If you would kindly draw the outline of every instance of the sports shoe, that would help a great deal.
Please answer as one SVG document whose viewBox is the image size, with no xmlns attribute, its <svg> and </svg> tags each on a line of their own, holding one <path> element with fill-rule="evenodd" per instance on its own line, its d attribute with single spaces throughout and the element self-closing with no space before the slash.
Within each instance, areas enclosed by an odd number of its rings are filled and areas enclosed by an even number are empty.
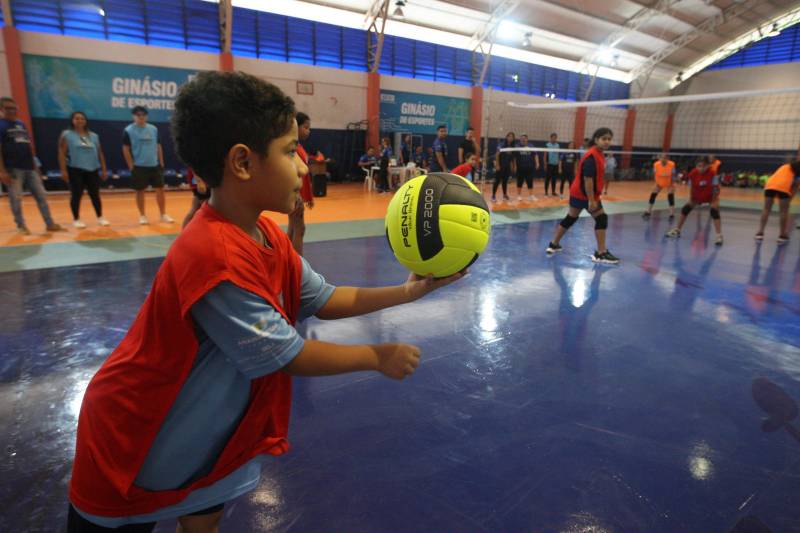
<svg viewBox="0 0 800 533">
<path fill-rule="evenodd" d="M 17 233 L 23 235 L 30 235 L 31 233 L 29 229 L 25 226 L 21 226 L 17 228 Z"/>
<path fill-rule="evenodd" d="M 78 219 L 77 219 L 73 221 L 73 226 L 78 229 L 81 229 L 86 228 L 86 224 L 80 220 Z"/>
<path fill-rule="evenodd" d="M 564 199 L 564 195 L 563 194 L 559 194 L 559 198 L 562 200 Z"/>
<path fill-rule="evenodd" d="M 494 196 L 492 196 L 491 201 L 494 203 L 498 202 L 497 201 L 496 197 Z"/>
<path fill-rule="evenodd" d="M 109 226 L 110 224 L 110 222 L 104 217 L 98 217 L 97 221 L 100 226 Z"/>
<path fill-rule="evenodd" d="M 651 217 L 651 213 L 647 211 L 643 213 L 642 216 L 643 219 L 649 219 Z"/>
<path fill-rule="evenodd" d="M 530 201 L 537 201 L 537 197 L 535 195 L 531 194 L 528 199 Z"/>
<path fill-rule="evenodd" d="M 563 248 L 560 244 L 555 244 L 551 242 L 550 242 L 547 247 L 546 252 L 547 254 L 551 255 L 555 253 L 560 252 L 564 249 Z"/>
<path fill-rule="evenodd" d="M 168 224 L 174 223 L 174 219 L 170 216 L 167 214 L 162 214 L 160 218 L 160 221 L 163 223 L 170 223 Z"/>
<path fill-rule="evenodd" d="M 757 233 L 754 238 L 755 238 L 756 241 L 763 241 L 764 237 L 764 234 L 762 233 Z"/>
<path fill-rule="evenodd" d="M 52 223 L 46 227 L 46 231 L 51 232 L 65 231 L 65 230 L 61 225 L 56 223 Z"/>
<path fill-rule="evenodd" d="M 139 224 L 144 225 L 150 224 L 148 219 L 145 215 L 141 215 L 139 218 Z"/>
<path fill-rule="evenodd" d="M 782 235 L 778 237 L 777 242 L 780 246 L 789 242 L 789 237 L 786 235 Z"/>
<path fill-rule="evenodd" d="M 680 229 L 674 228 L 666 232 L 665 236 L 668 237 L 672 238 L 676 238 L 680 237 L 681 233 Z"/>
<path fill-rule="evenodd" d="M 714 244 L 717 246 L 721 246 L 723 243 L 723 237 L 720 233 L 718 236 L 717 234 Z"/>
<path fill-rule="evenodd" d="M 505 194 L 503 198 L 505 202 L 509 202 L 510 201 L 510 197 L 506 195 Z"/>
<path fill-rule="evenodd" d="M 617 257 L 612 254 L 611 254 L 609 250 L 601 254 L 598 252 L 596 250 L 592 256 L 592 260 L 595 262 L 607 264 L 617 264 L 621 261 Z"/>
</svg>

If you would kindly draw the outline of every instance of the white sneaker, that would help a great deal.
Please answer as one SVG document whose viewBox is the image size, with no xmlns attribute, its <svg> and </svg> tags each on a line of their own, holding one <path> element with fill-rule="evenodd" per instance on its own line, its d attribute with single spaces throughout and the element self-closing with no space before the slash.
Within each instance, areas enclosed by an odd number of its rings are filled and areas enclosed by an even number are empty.
<svg viewBox="0 0 800 533">
<path fill-rule="evenodd" d="M 723 236 L 720 234 L 718 234 L 715 240 L 714 244 L 717 246 L 721 246 L 723 243 Z"/>
<path fill-rule="evenodd" d="M 110 222 L 104 217 L 98 217 L 97 221 L 100 226 L 109 226 L 110 224 Z"/>
<path fill-rule="evenodd" d="M 73 221 L 73 226 L 78 229 L 82 229 L 86 228 L 86 224 L 81 221 L 81 220 L 78 219 Z"/>
<path fill-rule="evenodd" d="M 150 224 L 148 219 L 145 215 L 141 215 L 139 218 L 139 224 L 144 225 Z"/>
<path fill-rule="evenodd" d="M 535 195 L 531 194 L 528 199 L 529 201 L 534 202 L 532 201 L 537 201 L 537 199 Z"/>
<path fill-rule="evenodd" d="M 164 223 L 174 223 L 174 219 L 170 216 L 167 214 L 162 214 L 160 218 L 160 221 Z"/>
</svg>

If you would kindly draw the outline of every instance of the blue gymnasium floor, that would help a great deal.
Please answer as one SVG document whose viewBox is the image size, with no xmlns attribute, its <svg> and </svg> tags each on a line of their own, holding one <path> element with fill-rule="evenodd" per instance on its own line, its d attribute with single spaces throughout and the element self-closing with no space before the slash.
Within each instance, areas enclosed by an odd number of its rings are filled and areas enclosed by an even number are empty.
<svg viewBox="0 0 800 533">
<path fill-rule="evenodd" d="M 668 225 L 663 210 L 646 223 L 636 213 L 611 215 L 608 246 L 624 260 L 618 268 L 591 264 L 592 224 L 583 218 L 564 240 L 565 252 L 550 259 L 543 254 L 554 220 L 495 225 L 490 246 L 466 279 L 419 302 L 364 317 L 333 322 L 309 321 L 302 327 L 307 337 L 342 343 L 405 341 L 420 345 L 424 360 L 414 377 L 399 383 L 371 374 L 297 380 L 290 438 L 294 448 L 266 468 L 260 488 L 227 506 L 222 531 L 473 532 L 528 531 L 557 532 L 725 532 L 747 517 L 777 532 L 800 531 L 800 443 L 783 427 L 772 433 L 761 431 L 763 412 L 750 392 L 753 379 L 763 375 L 786 391 L 761 400 L 769 410 L 787 412 L 777 425 L 792 417 L 792 402 L 800 399 L 800 233 L 781 249 L 774 244 L 777 220 L 771 220 L 767 240 L 758 247 L 752 239 L 757 212 L 723 209 L 724 247 L 715 249 L 707 209 L 693 212 L 678 242 L 661 238 Z M 0 479 L 0 531 L 60 531 L 67 511 L 66 493 L 79 403 L 87 380 L 124 334 L 149 289 L 159 258 L 1 273 L 0 448 L 4 454 Z M 381 236 L 307 244 L 307 258 L 334 284 L 380 285 L 401 282 L 405 276 Z M 175 522 L 159 524 L 158 532 L 174 531 Z"/>
</svg>

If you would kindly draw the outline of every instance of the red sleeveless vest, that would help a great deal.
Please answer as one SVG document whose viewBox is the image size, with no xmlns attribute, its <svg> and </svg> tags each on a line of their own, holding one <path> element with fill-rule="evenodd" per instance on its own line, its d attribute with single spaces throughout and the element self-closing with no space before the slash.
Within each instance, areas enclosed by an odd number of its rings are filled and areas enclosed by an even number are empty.
<svg viewBox="0 0 800 533">
<path fill-rule="evenodd" d="M 589 157 L 593 157 L 595 161 L 596 171 L 596 175 L 594 179 L 595 199 L 599 201 L 604 184 L 605 160 L 603 155 L 596 146 L 592 146 L 583 156 L 578 163 L 575 176 L 570 188 L 570 196 L 582 200 L 588 200 L 585 188 L 584 180 L 582 178 L 582 170 L 584 161 Z"/>
<path fill-rule="evenodd" d="M 70 501 L 83 512 L 103 516 L 123 516 L 149 513 L 180 502 L 192 491 L 214 483 L 259 454 L 281 455 L 288 450 L 287 435 L 291 401 L 291 377 L 282 370 L 251 381 L 250 401 L 245 414 L 208 475 L 181 489 L 152 492 L 135 486 L 134 481 L 163 422 L 192 368 L 198 347 L 190 309 L 205 293 L 222 281 L 228 281 L 265 299 L 292 325 L 299 313 L 302 266 L 289 240 L 275 223 L 263 216 L 257 223 L 273 248 L 263 247 L 205 203 L 172 245 L 154 280 L 151 290 L 126 336 L 93 377 L 85 393 L 78 422 L 76 453 L 69 488 Z"/>
</svg>

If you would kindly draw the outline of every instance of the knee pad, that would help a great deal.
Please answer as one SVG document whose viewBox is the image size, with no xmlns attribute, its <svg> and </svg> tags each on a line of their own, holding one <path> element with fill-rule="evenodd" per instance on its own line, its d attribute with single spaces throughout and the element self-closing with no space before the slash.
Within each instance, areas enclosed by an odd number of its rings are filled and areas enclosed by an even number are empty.
<svg viewBox="0 0 800 533">
<path fill-rule="evenodd" d="M 692 210 L 693 209 L 691 205 L 689 204 L 685 204 L 681 211 L 682 215 L 687 216 Z"/>
<path fill-rule="evenodd" d="M 710 207 L 710 214 L 711 218 L 716 220 L 720 219 L 720 213 L 718 209 L 712 207 L 711 209 Z"/>
<path fill-rule="evenodd" d="M 607 214 L 603 213 L 604 214 L 598 215 L 595 219 L 595 230 L 603 230 L 607 229 L 608 223 L 608 218 Z"/>
<path fill-rule="evenodd" d="M 657 195 L 657 193 L 651 193 L 649 200 L 649 204 L 653 205 L 655 202 Z"/>
<path fill-rule="evenodd" d="M 674 206 L 675 202 L 675 198 L 674 193 L 669 193 L 668 196 L 668 202 L 670 207 Z"/>
<path fill-rule="evenodd" d="M 560 225 L 566 229 L 569 229 L 578 219 L 578 217 L 572 217 L 568 213 L 560 223 Z"/>
</svg>

